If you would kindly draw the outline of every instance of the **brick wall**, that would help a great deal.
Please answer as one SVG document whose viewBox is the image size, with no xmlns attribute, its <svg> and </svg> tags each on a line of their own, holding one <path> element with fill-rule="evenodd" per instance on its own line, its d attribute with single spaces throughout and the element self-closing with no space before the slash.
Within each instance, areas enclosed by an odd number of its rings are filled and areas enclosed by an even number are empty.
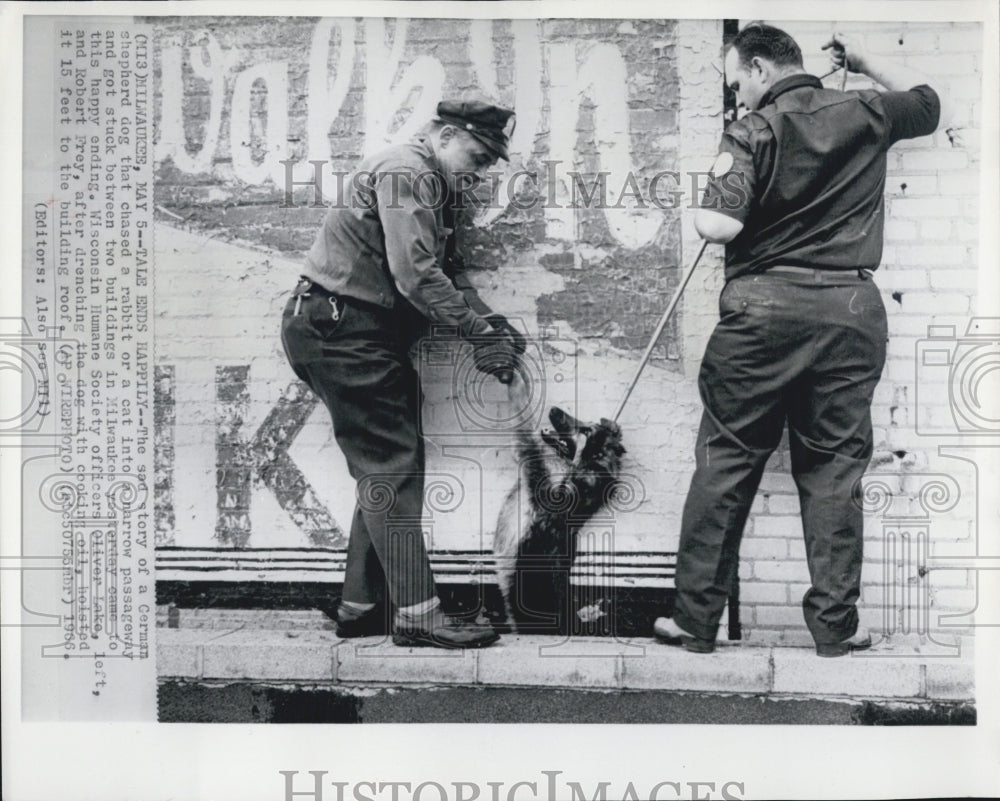
<svg viewBox="0 0 1000 801">
<path fill-rule="evenodd" d="M 546 381 L 546 397 L 591 420 L 612 413 L 658 316 L 699 245 L 684 208 L 567 209 L 570 181 L 545 182 L 546 161 L 556 161 L 588 182 L 606 170 L 613 206 L 628 173 L 644 184 L 660 170 L 706 170 L 722 130 L 721 21 L 533 21 L 238 19 L 158 21 L 156 332 L 160 418 L 157 503 L 159 544 L 194 547 L 340 547 L 354 492 L 323 411 L 293 381 L 276 340 L 279 312 L 323 212 L 309 207 L 314 190 L 300 186 L 285 209 L 281 160 L 296 160 L 295 180 L 308 180 L 307 159 L 328 160 L 331 169 L 349 169 L 364 152 L 410 133 L 443 94 L 483 92 L 518 108 L 511 171 L 523 167 L 541 172 L 540 194 L 554 193 L 563 208 L 511 210 L 493 220 L 466 221 L 464 248 L 486 300 L 546 340 L 540 348 L 551 379 L 558 363 L 575 365 L 568 381 Z M 875 401 L 876 448 L 869 505 L 886 498 L 888 505 L 868 516 L 863 615 L 874 626 L 910 627 L 901 599 L 882 590 L 886 584 L 923 591 L 933 613 L 969 611 L 975 603 L 974 571 L 933 569 L 933 556 L 975 554 L 976 472 L 971 462 L 937 455 L 938 444 L 964 441 L 927 435 L 919 421 L 941 431 L 950 424 L 949 368 L 917 368 L 928 325 L 955 325 L 960 340 L 974 307 L 978 261 L 978 164 L 975 146 L 952 147 L 944 132 L 900 145 L 890 153 L 885 260 L 878 277 L 890 316 L 890 358 Z M 615 551 L 666 553 L 674 551 L 700 407 L 693 379 L 716 313 L 722 249 L 712 247 L 622 420 L 629 452 L 625 470 L 638 493 L 635 502 L 592 532 L 599 541 L 610 534 Z M 425 382 L 430 474 L 463 493 L 460 503 L 427 509 L 432 548 L 487 549 L 500 503 L 515 478 L 509 438 L 475 431 L 456 437 L 456 398 L 447 372 L 430 372 Z M 798 606 L 807 578 L 795 495 L 784 446 L 773 457 L 756 502 L 742 552 L 742 616 L 750 639 L 793 640 L 805 635 Z M 976 25 L 900 24 L 854 26 L 877 52 L 894 53 L 945 82 L 968 144 L 979 122 L 980 30 Z M 820 75 L 828 69 L 819 48 L 830 30 L 827 23 L 780 23 L 801 41 L 808 70 Z M 933 493 L 945 484 L 960 496 L 952 507 Z M 917 555 L 920 531 L 926 531 L 927 554 Z"/>
</svg>

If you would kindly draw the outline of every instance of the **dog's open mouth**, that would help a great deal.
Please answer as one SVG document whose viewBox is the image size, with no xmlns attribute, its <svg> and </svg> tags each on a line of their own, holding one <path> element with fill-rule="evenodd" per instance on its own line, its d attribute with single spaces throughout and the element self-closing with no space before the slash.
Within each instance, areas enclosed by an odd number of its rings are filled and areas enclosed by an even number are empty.
<svg viewBox="0 0 1000 801">
<path fill-rule="evenodd" d="M 549 414 L 549 420 L 552 425 L 543 429 L 540 433 L 543 441 L 557 452 L 561 458 L 572 463 L 582 451 L 584 446 L 592 432 L 591 428 L 557 407 L 551 407 Z"/>
</svg>

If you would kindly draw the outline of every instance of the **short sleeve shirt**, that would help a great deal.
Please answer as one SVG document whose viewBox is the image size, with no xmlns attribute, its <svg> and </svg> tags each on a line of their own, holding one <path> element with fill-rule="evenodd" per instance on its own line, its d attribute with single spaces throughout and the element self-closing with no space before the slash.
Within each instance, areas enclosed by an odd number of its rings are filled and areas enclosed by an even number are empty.
<svg viewBox="0 0 1000 801">
<path fill-rule="evenodd" d="M 709 182 L 702 205 L 744 223 L 743 231 L 726 246 L 726 279 L 763 271 L 773 266 L 786 265 L 835 270 L 877 269 L 882 253 L 887 150 L 898 140 L 934 133 L 940 113 L 939 97 L 926 84 L 904 92 L 840 91 L 825 89 L 813 75 L 799 74 L 777 81 L 763 97 L 759 109 L 730 124 L 723 135 L 714 176 Z"/>
</svg>

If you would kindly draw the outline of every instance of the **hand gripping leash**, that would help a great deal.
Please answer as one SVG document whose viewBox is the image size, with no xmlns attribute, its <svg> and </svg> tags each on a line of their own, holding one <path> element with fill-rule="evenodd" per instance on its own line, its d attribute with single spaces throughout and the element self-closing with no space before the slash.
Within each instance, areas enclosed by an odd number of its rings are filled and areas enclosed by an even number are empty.
<svg viewBox="0 0 1000 801">
<path fill-rule="evenodd" d="M 708 244 L 707 239 L 702 245 L 693 262 L 683 275 L 675 293 L 665 311 L 661 317 L 657 326 L 641 359 L 636 372 L 621 401 L 619 406 L 612 419 L 617 422 L 650 357 L 652 352 L 675 309 Z"/>
</svg>

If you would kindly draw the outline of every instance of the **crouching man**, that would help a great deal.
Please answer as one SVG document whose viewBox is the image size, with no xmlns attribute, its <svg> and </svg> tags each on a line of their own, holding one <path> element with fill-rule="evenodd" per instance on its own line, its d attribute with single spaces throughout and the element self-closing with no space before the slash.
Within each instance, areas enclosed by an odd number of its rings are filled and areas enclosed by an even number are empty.
<svg viewBox="0 0 1000 801">
<path fill-rule="evenodd" d="M 499 158 L 507 159 L 511 110 L 479 102 L 441 102 L 424 135 L 366 158 L 332 205 L 308 255 L 301 280 L 284 310 L 281 338 L 292 369 L 321 399 L 331 414 L 336 440 L 358 485 L 358 500 L 350 531 L 342 600 L 337 611 L 338 634 L 344 637 L 386 634 L 388 619 L 380 603 L 384 592 L 396 610 L 391 629 L 396 645 L 472 648 L 490 645 L 499 638 L 491 627 L 444 615 L 441 609 L 423 538 L 421 522 L 424 485 L 424 446 L 419 430 L 422 393 L 409 351 L 432 324 L 450 327 L 473 344 L 476 368 L 509 384 L 524 349 L 523 337 L 501 316 L 493 314 L 453 266 L 454 207 L 461 193 L 473 187 Z M 371 502 L 373 494 L 390 494 L 392 503 Z"/>
<path fill-rule="evenodd" d="M 785 31 L 754 23 L 739 31 L 725 57 L 725 80 L 750 112 L 727 128 L 704 206 L 696 212 L 696 228 L 705 240 L 726 244 L 725 285 L 720 300 L 721 318 L 708 342 L 698 380 L 704 411 L 696 445 L 696 469 L 684 507 L 676 577 L 677 597 L 674 617 L 657 619 L 653 632 L 660 641 L 698 652 L 712 652 L 721 614 L 734 579 L 743 529 L 767 460 L 788 424 L 792 474 L 798 490 L 811 585 L 802 601 L 805 619 L 820 656 L 836 656 L 871 646 L 871 637 L 860 625 L 857 608 L 862 560 L 862 510 L 854 494 L 874 450 L 870 405 L 886 356 L 887 318 L 873 275 L 882 258 L 886 153 L 897 140 L 932 134 L 939 125 L 941 101 L 926 77 L 889 59 L 869 55 L 858 41 L 837 33 L 827 45 L 836 64 L 869 76 L 890 91 L 840 91 L 824 88 L 817 78 L 804 72 L 800 48 Z"/>
</svg>

